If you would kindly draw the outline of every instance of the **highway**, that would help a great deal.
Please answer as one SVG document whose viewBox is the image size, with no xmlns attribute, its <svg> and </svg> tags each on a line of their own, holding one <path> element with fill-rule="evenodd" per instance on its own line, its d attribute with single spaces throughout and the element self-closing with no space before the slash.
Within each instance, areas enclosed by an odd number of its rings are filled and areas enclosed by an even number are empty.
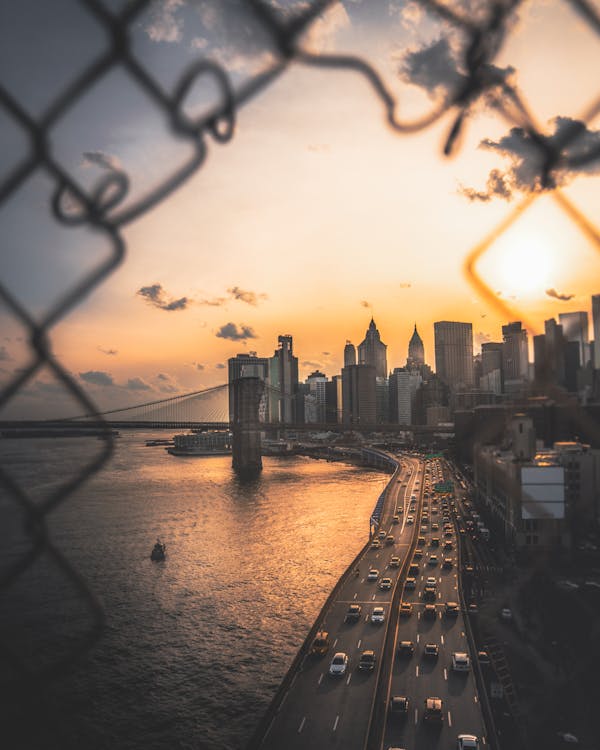
<svg viewBox="0 0 600 750">
<path fill-rule="evenodd" d="M 341 587 L 320 624 L 320 629 L 329 632 L 330 648 L 323 657 L 306 656 L 303 661 L 264 735 L 260 747 L 286 750 L 327 747 L 354 748 L 361 750 L 365 745 L 380 665 L 380 660 L 387 624 L 373 624 L 369 619 L 374 606 L 384 606 L 386 622 L 389 617 L 392 595 L 402 567 L 389 567 L 390 560 L 394 555 L 405 561 L 417 526 L 406 523 L 411 494 L 418 494 L 418 482 L 422 481 L 419 471 L 424 463 L 416 457 L 399 458 L 401 466 L 390 489 L 379 528 L 395 537 L 393 545 L 382 542 L 381 549 L 369 549 L 358 563 L 360 573 L 359 577 L 350 576 Z M 348 669 L 342 677 L 328 674 L 331 660 L 335 652 L 345 652 L 349 658 Z M 363 672 L 357 669 L 362 650 L 373 649 L 378 660 L 374 672 Z M 360 619 L 352 624 L 344 621 L 349 604 L 359 604 L 362 609 Z M 387 591 L 381 590 L 378 585 L 382 577 L 392 577 L 393 588 Z M 367 581 L 367 571 L 372 567 L 379 570 L 378 581 Z M 398 525 L 392 521 L 397 505 L 403 508 Z"/>
<path fill-rule="evenodd" d="M 429 492 L 433 497 L 423 499 L 423 515 L 420 535 L 425 541 L 417 546 L 422 552 L 422 558 L 415 560 L 420 567 L 415 590 L 403 590 L 402 600 L 412 603 L 412 615 L 397 618 L 394 649 L 396 655 L 399 641 L 413 641 L 414 651 L 412 656 L 395 656 L 385 693 L 388 706 L 390 696 L 405 696 L 409 698 L 409 710 L 406 716 L 392 716 L 388 709 L 383 732 L 383 748 L 417 748 L 423 750 L 438 748 L 455 748 L 458 734 L 470 734 L 478 736 L 482 749 L 486 744 L 484 724 L 473 672 L 452 672 L 452 652 L 470 652 L 465 632 L 464 616 L 462 612 L 455 616 L 445 616 L 445 602 L 460 602 L 458 587 L 460 566 L 456 527 L 450 503 L 446 513 L 442 502 L 433 500 L 436 494 Z M 423 597 L 426 579 L 429 575 L 436 579 L 435 614 L 434 619 L 425 619 L 423 615 L 426 603 Z M 424 722 L 425 700 L 430 697 L 442 698 L 443 719 L 440 724 Z M 430 464 L 432 473 L 438 472 L 436 482 L 451 477 L 442 473 L 445 462 L 433 460 Z M 438 658 L 428 658 L 423 655 L 426 644 L 436 644 L 440 650 Z M 443 568 L 441 564 L 445 557 L 452 559 L 452 568 Z M 430 555 L 437 555 L 439 562 L 434 565 L 429 564 Z M 451 541 L 453 549 L 447 551 L 442 548 L 445 541 Z M 444 523 L 452 523 L 452 532 L 444 533 Z M 439 547 L 432 544 L 432 538 L 440 539 Z"/>
</svg>

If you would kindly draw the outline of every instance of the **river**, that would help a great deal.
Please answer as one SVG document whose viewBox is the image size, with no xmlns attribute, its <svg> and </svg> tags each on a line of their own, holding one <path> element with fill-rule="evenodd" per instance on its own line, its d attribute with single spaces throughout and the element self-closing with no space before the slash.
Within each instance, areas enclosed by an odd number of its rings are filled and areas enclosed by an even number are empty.
<svg viewBox="0 0 600 750">
<path fill-rule="evenodd" d="M 2 729 L 7 748 L 29 750 L 74 748 L 124 750 L 244 748 L 333 585 L 367 539 L 369 516 L 388 477 L 372 470 L 304 458 L 265 458 L 263 475 L 251 483 L 240 483 L 232 472 L 229 457 L 187 458 L 169 456 L 162 447 L 145 447 L 145 438 L 166 436 L 127 431 L 118 439 L 111 463 L 66 502 L 50 513 L 47 527 L 52 540 L 84 578 L 102 604 L 106 620 L 100 640 L 69 670 L 44 681 L 36 677 L 41 667 L 49 668 L 87 639 L 94 623 L 89 608 L 50 554 L 43 554 L 7 589 L 0 591 L 0 687 L 7 720 Z M 0 461 L 38 504 L 103 446 L 95 438 L 0 440 Z M 31 549 L 15 501 L 0 489 L 0 573 Z M 158 535 L 168 545 L 165 563 L 152 563 L 148 556 Z M 33 675 L 23 683 L 11 661 L 15 656 Z"/>
</svg>

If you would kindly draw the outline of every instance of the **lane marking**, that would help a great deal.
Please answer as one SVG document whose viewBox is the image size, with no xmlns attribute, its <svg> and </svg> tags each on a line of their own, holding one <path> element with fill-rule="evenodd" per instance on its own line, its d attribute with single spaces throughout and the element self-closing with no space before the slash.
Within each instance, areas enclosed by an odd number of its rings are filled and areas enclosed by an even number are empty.
<svg viewBox="0 0 600 750">
<path fill-rule="evenodd" d="M 360 648 L 362 641 L 362 639 L 359 639 L 358 641 L 357 648 Z"/>
<path fill-rule="evenodd" d="M 444 680 L 446 680 L 447 682 L 448 677 L 447 670 L 445 667 L 443 671 L 444 675 Z"/>
<path fill-rule="evenodd" d="M 349 685 L 352 677 L 352 673 L 350 673 L 346 682 L 347 685 Z"/>
<path fill-rule="evenodd" d="M 333 731 L 335 732 L 337 728 L 339 720 L 339 715 L 337 715 L 333 726 Z"/>
<path fill-rule="evenodd" d="M 417 665 L 415 669 L 416 673 L 416 677 L 418 678 L 419 676 L 419 666 Z"/>
<path fill-rule="evenodd" d="M 306 721 L 306 717 L 303 717 L 297 731 L 298 734 L 301 733 L 304 727 Z"/>
<path fill-rule="evenodd" d="M 353 598 L 354 598 L 355 601 L 357 597 L 357 593 L 355 593 Z"/>
<path fill-rule="evenodd" d="M 323 679 L 324 675 L 324 673 L 322 673 L 319 678 L 318 681 L 318 685 L 320 685 Z"/>
<path fill-rule="evenodd" d="M 337 637 L 333 644 L 333 647 L 334 649 L 338 641 Z"/>
<path fill-rule="evenodd" d="M 420 635 L 421 634 L 417 634 L 416 637 L 416 642 L 419 643 Z"/>
<path fill-rule="evenodd" d="M 443 646 L 444 642 L 444 635 L 441 635 L 441 643 Z"/>
<path fill-rule="evenodd" d="M 477 703 L 478 703 L 478 698 L 476 694 L 474 697 L 474 702 Z"/>
<path fill-rule="evenodd" d="M 376 598 L 376 594 L 373 594 L 372 598 L 373 602 Z"/>
<path fill-rule="evenodd" d="M 417 619 L 420 619 L 421 615 L 421 611 L 418 611 L 417 614 Z"/>
<path fill-rule="evenodd" d="M 484 736 L 482 736 L 482 744 L 486 745 L 486 737 Z"/>
<path fill-rule="evenodd" d="M 450 711 L 448 711 L 448 726 L 451 727 L 452 725 L 452 720 Z"/>
<path fill-rule="evenodd" d="M 414 721 L 415 725 L 417 724 L 418 720 L 418 709 L 415 708 L 415 712 Z"/>
<path fill-rule="evenodd" d="M 464 631 L 461 631 L 461 637 L 465 637 L 465 635 Z"/>
</svg>

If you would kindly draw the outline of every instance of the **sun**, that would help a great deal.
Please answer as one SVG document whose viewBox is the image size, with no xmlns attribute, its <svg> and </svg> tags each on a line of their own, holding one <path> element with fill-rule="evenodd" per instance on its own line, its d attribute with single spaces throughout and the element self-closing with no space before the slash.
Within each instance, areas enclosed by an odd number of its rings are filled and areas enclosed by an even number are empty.
<svg viewBox="0 0 600 750">
<path fill-rule="evenodd" d="M 499 252 L 497 263 L 497 277 L 495 281 L 497 288 L 507 295 L 536 296 L 543 294 L 554 274 L 556 264 L 553 249 L 550 245 L 534 235 L 524 235 L 508 239 L 498 248 Z"/>
</svg>

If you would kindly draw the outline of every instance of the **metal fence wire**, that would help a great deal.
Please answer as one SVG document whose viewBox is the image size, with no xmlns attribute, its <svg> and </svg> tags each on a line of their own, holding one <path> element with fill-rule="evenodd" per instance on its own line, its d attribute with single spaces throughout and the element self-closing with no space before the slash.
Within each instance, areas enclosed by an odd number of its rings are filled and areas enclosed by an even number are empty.
<svg viewBox="0 0 600 750">
<path fill-rule="evenodd" d="M 101 0 L 79 0 L 79 5 L 104 32 L 108 41 L 102 53 L 80 70 L 75 79 L 58 92 L 42 113 L 35 117 L 0 78 L 0 105 L 28 139 L 28 154 L 0 183 L 0 207 L 4 206 L 33 174 L 41 171 L 53 184 L 51 207 L 53 219 L 63 227 L 85 227 L 105 239 L 111 248 L 109 256 L 52 302 L 39 317 L 24 306 L 6 284 L 0 283 L 0 300 L 27 332 L 29 360 L 0 391 L 0 409 L 5 408 L 43 367 L 52 373 L 85 413 L 103 421 L 94 403 L 51 350 L 50 335 L 62 318 L 112 274 L 124 260 L 126 248 L 122 232 L 128 224 L 164 200 L 203 165 L 210 140 L 222 145 L 233 139 L 237 109 L 270 87 L 291 62 L 327 69 L 351 71 L 365 79 L 381 103 L 388 126 L 400 136 L 425 129 L 450 112 L 453 119 L 442 149 L 445 156 L 456 152 L 471 109 L 482 98 L 512 126 L 521 127 L 540 163 L 537 185 L 505 222 L 470 253 L 465 266 L 467 275 L 483 299 L 509 319 L 516 313 L 477 276 L 476 262 L 494 240 L 544 191 L 551 191 L 556 201 L 599 250 L 600 239 L 591 222 L 570 203 L 557 186 L 556 173 L 559 169 L 580 167 L 600 158 L 600 148 L 573 149 L 581 132 L 576 124 L 555 137 L 546 137 L 521 95 L 508 80 L 495 74 L 493 63 L 511 29 L 511 20 L 522 3 L 517 0 L 472 1 L 414 0 L 422 9 L 442 21 L 449 34 L 459 32 L 466 41 L 461 53 L 462 84 L 425 116 L 415 120 L 403 118 L 401 107 L 376 69 L 360 56 L 307 52 L 300 38 L 337 0 L 317 0 L 292 5 L 289 13 L 280 12 L 286 3 L 264 0 L 240 0 L 239 7 L 252 16 L 274 47 L 270 66 L 235 87 L 225 66 L 201 55 L 184 70 L 173 87 L 167 89 L 137 57 L 131 40 L 133 27 L 152 3 L 148 0 L 125 2 L 119 11 L 110 10 Z M 190 159 L 137 201 L 124 206 L 131 182 L 124 170 L 113 169 L 88 190 L 53 155 L 52 132 L 90 89 L 118 69 L 153 102 L 155 109 L 167 118 L 173 136 L 186 141 L 193 147 Z M 35 501 L 28 490 L 12 476 L 8 466 L 0 466 L 0 483 L 26 519 L 26 532 L 31 542 L 26 552 L 0 571 L 0 591 L 9 589 L 43 554 L 57 566 L 90 612 L 90 625 L 84 637 L 71 644 L 67 654 L 33 667 L 4 640 L 0 640 L 1 657 L 25 680 L 47 681 L 63 673 L 98 640 L 106 618 L 99 600 L 47 531 L 48 516 L 106 464 L 114 448 L 110 427 L 105 421 L 99 455 L 79 465 L 75 476 Z M 219 103 L 197 119 L 186 113 L 185 99 L 197 80 L 207 76 L 219 91 Z M 600 35 L 600 15 L 590 0 L 561 0 L 572 7 L 595 33 Z M 588 104 L 582 121 L 589 122 L 600 112 L 600 97 Z"/>
</svg>

